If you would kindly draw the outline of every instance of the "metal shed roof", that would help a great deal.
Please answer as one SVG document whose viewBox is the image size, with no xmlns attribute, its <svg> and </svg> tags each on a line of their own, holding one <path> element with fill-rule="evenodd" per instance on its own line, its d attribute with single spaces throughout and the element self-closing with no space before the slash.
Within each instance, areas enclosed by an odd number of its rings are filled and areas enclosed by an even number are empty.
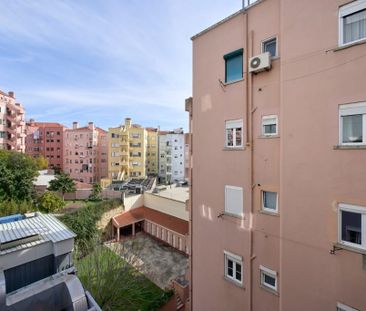
<svg viewBox="0 0 366 311">
<path fill-rule="evenodd" d="M 20 220 L 2 224 L 0 224 L 0 255 L 12 252 L 50 241 L 54 243 L 69 239 L 74 238 L 76 235 L 54 216 L 40 213 L 36 213 L 34 217 L 30 217 Z M 19 241 L 18 245 L 8 249 L 1 250 L 1 244 L 12 242 L 13 241 Z M 38 239 L 27 243 L 27 237 L 38 235 Z M 20 242 L 24 239 L 24 243 Z"/>
</svg>

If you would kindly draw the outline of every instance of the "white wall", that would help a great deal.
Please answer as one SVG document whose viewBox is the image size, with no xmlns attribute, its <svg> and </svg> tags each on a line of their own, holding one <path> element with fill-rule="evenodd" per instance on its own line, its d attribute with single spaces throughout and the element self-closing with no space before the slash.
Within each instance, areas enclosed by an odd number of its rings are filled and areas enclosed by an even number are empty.
<svg viewBox="0 0 366 311">
<path fill-rule="evenodd" d="M 167 214 L 184 220 L 189 221 L 189 214 L 187 210 L 186 211 L 186 206 L 185 202 L 181 202 L 174 200 L 162 197 L 151 193 L 145 192 L 144 195 L 144 206 L 158 211 Z"/>
</svg>

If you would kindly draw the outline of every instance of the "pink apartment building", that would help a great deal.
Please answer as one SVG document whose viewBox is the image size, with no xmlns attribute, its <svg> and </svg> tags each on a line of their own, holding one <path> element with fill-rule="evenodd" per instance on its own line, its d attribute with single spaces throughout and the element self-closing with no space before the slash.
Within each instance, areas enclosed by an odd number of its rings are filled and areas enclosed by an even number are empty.
<svg viewBox="0 0 366 311">
<path fill-rule="evenodd" d="M 13 151 L 24 152 L 25 150 L 25 111 L 22 105 L 16 102 L 14 92 L 3 93 L 0 89 L 0 149 L 15 150 Z"/>
<path fill-rule="evenodd" d="M 64 132 L 65 128 L 62 124 L 49 122 L 35 122 L 34 120 L 30 120 L 26 125 L 26 154 L 27 154 L 35 158 L 42 156 L 46 158 L 49 164 L 49 168 L 63 171 L 63 144 Z"/>
<path fill-rule="evenodd" d="M 193 99 L 186 100 L 186 110 L 190 113 L 192 171 L 190 204 L 191 212 L 191 302 L 193 310 L 302 311 L 366 311 L 366 61 L 366 1 L 332 0 L 313 1 L 293 0 L 262 0 L 244 4 L 245 8 L 193 37 Z"/>
<path fill-rule="evenodd" d="M 73 122 L 73 129 L 66 129 L 64 135 L 64 172 L 69 174 L 74 179 L 86 183 L 95 183 L 108 176 L 108 172 L 107 151 L 108 147 L 107 140 L 107 132 L 100 128 L 95 126 L 93 122 L 89 122 L 87 127 L 78 127 L 78 122 Z"/>
</svg>

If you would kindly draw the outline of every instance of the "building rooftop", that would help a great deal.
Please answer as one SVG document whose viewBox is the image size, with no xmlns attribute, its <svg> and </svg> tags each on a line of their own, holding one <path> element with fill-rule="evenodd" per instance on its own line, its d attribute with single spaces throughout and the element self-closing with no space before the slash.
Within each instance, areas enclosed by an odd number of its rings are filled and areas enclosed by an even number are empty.
<svg viewBox="0 0 366 311">
<path fill-rule="evenodd" d="M 170 185 L 172 186 L 157 187 L 158 191 L 159 192 L 154 192 L 151 194 L 178 201 L 183 202 L 185 203 L 189 198 L 189 188 L 184 186 L 180 187 L 176 187 L 175 185 Z"/>
<path fill-rule="evenodd" d="M 49 186 L 50 181 L 56 178 L 54 174 L 46 175 L 48 174 L 40 174 L 37 178 L 33 183 L 36 186 Z"/>
<path fill-rule="evenodd" d="M 39 244 L 45 243 L 49 241 L 55 243 L 76 237 L 76 235 L 54 216 L 38 213 L 28 215 L 24 215 L 23 219 L 5 223 L 0 223 L 0 255 L 2 255 L 32 247 Z"/>
</svg>

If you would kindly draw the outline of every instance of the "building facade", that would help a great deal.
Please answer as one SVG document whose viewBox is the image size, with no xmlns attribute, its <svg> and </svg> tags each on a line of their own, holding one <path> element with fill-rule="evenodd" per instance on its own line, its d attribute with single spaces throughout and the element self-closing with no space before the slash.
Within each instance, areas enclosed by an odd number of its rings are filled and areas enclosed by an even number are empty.
<svg viewBox="0 0 366 311">
<path fill-rule="evenodd" d="M 106 178 L 108 175 L 108 133 L 99 127 L 95 127 L 94 122 L 89 122 L 88 126 L 82 127 L 78 127 L 78 122 L 73 122 L 73 129 L 66 129 L 64 135 L 64 172 L 70 174 L 70 177 L 78 181 L 91 184 L 93 183 L 100 182 L 102 178 Z"/>
<path fill-rule="evenodd" d="M 30 121 L 26 123 L 26 137 L 25 141 L 26 147 L 25 153 L 35 158 L 42 156 L 48 160 L 48 164 L 50 169 L 55 169 L 63 172 L 63 145 L 64 133 L 65 127 L 61 124 L 57 123 L 45 122 L 35 122 L 34 120 L 30 120 Z"/>
<path fill-rule="evenodd" d="M 314 311 L 334 310 L 345 311 L 366 310 L 366 191 L 366 153 L 366 90 L 364 86 L 366 42 L 366 1 L 328 0 L 309 2 L 298 0 L 264 0 L 246 4 L 245 8 L 193 37 L 193 100 L 186 101 L 186 109 L 190 114 L 190 127 L 192 135 L 190 156 L 192 160 L 190 209 L 191 213 L 191 301 L 193 310 Z"/>
<path fill-rule="evenodd" d="M 176 130 L 167 132 L 167 131 L 159 133 L 159 178 L 160 182 L 164 183 L 168 183 L 180 181 L 184 180 L 185 172 L 185 162 L 184 158 L 185 152 L 185 137 L 182 129 L 178 129 Z"/>
<path fill-rule="evenodd" d="M 156 128 L 146 128 L 147 134 L 147 142 L 146 163 L 146 174 L 149 176 L 157 176 L 158 174 L 158 150 L 159 152 L 158 136 L 159 130 Z"/>
<path fill-rule="evenodd" d="M 0 92 L 0 149 L 12 150 L 25 153 L 25 111 L 22 105 L 16 102 L 14 92 L 8 92 L 7 94 L 1 91 Z"/>
<path fill-rule="evenodd" d="M 130 177 L 144 178 L 149 175 L 157 175 L 157 159 L 158 155 L 157 146 L 157 141 L 158 129 L 152 128 L 145 128 L 139 125 L 133 124 L 131 118 L 126 118 L 124 124 L 115 128 L 109 128 L 108 134 L 109 142 L 109 161 L 108 163 L 109 179 L 113 181 L 124 180 Z"/>
</svg>

